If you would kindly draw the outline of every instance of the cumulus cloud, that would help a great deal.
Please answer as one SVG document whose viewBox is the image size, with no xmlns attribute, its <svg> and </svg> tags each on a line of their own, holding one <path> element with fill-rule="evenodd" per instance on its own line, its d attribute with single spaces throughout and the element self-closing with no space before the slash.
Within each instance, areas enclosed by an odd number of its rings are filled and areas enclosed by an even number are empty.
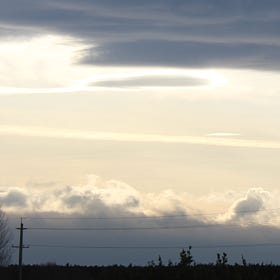
<svg viewBox="0 0 280 280">
<path fill-rule="evenodd" d="M 231 204 L 228 211 L 219 217 L 220 220 L 227 223 L 236 222 L 246 226 L 250 226 L 252 224 L 267 224 L 280 226 L 276 216 L 280 213 L 278 207 L 279 203 L 277 199 L 278 195 L 279 195 L 277 191 L 272 193 L 267 191 L 262 188 L 251 188 L 244 194 L 240 194 L 240 196 L 234 199 Z"/>
<path fill-rule="evenodd" d="M 261 188 L 253 188 L 249 190 L 244 198 L 242 198 L 234 203 L 233 208 L 232 206 L 234 214 L 243 215 L 244 213 L 242 212 L 250 211 L 254 211 L 254 210 L 258 211 L 262 209 L 271 196 L 269 192 L 266 191 Z"/>
<path fill-rule="evenodd" d="M 36 188 L 32 187 L 21 189 L 7 188 L 1 192 L 1 201 L 8 211 L 25 213 L 37 212 L 35 213 L 54 212 L 64 214 L 68 214 L 91 215 L 95 216 L 102 215 L 111 215 L 116 216 L 120 214 L 151 215 L 158 215 L 163 213 L 184 212 L 187 208 L 187 204 L 177 195 L 171 190 L 166 190 L 158 194 L 152 193 L 141 193 L 134 188 L 123 182 L 115 180 L 109 180 L 105 181 L 94 175 L 88 176 L 88 181 L 85 185 L 70 186 L 66 186 L 59 188 L 48 188 L 41 185 L 39 188 L 37 183 Z"/>
<path fill-rule="evenodd" d="M 16 188 L 12 188 L 7 191 L 4 191 L 0 193 L 0 205 L 2 205 L 7 208 L 14 207 L 18 208 L 27 206 L 27 196 L 23 190 Z"/>
<path fill-rule="evenodd" d="M 14 214 L 19 213 L 28 215 L 50 213 L 56 213 L 60 215 L 67 215 L 90 216 L 94 217 L 103 216 L 115 217 L 120 216 L 156 216 L 183 215 L 184 219 L 202 224 L 208 223 L 212 224 L 219 223 L 225 224 L 234 222 L 242 224 L 251 223 L 265 223 L 270 222 L 276 226 L 278 222 L 274 220 L 278 212 L 265 211 L 275 207 L 277 203 L 274 196 L 269 192 L 261 188 L 251 188 L 246 193 L 230 191 L 223 193 L 211 193 L 204 196 L 196 196 L 186 193 L 176 193 L 171 189 L 164 190 L 158 193 L 150 192 L 142 192 L 123 182 L 116 180 L 105 180 L 95 175 L 89 175 L 86 184 L 57 187 L 50 188 L 46 186 L 36 184 L 36 188 L 30 186 L 23 189 L 19 188 L 7 188 L 0 193 L 0 202 L 7 211 Z"/>
</svg>

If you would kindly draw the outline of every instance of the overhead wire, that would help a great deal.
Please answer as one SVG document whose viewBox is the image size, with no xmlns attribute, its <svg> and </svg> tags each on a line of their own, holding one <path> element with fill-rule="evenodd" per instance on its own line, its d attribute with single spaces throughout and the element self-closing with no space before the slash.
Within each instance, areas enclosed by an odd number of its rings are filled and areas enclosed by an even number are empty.
<svg viewBox="0 0 280 280">
<path fill-rule="evenodd" d="M 220 223 L 204 224 L 181 225 L 159 226 L 151 226 L 123 227 L 27 227 L 28 230 L 35 230 L 58 231 L 126 231 L 147 230 L 174 230 L 184 229 L 207 228 L 225 227 L 223 228 L 232 227 L 244 228 L 252 226 L 250 227 L 268 226 L 275 227 L 275 225 L 271 223 L 268 222 L 264 223 L 249 222 L 241 224 L 235 223 L 236 224 L 223 223 L 225 224 Z"/>
<path fill-rule="evenodd" d="M 272 216 L 268 221 L 260 223 L 256 221 L 248 221 L 241 220 L 234 223 L 219 223 L 211 221 L 206 221 L 195 224 L 167 225 L 137 226 L 131 226 L 85 227 L 66 227 L 44 226 L 36 226 L 26 227 L 27 230 L 62 231 L 124 231 L 147 230 L 183 230 L 203 228 L 213 228 L 222 227 L 226 228 L 231 227 L 245 228 L 251 226 L 267 226 L 276 227 L 271 222 L 280 221 L 280 218 Z M 226 214 L 226 212 L 217 212 L 213 213 L 185 214 L 171 215 L 149 216 L 135 216 L 101 217 L 27 217 L 21 217 L 26 220 L 29 219 L 30 221 L 35 220 L 79 220 L 84 221 L 88 220 L 92 221 L 97 220 L 107 220 L 130 219 L 156 219 L 152 222 L 157 222 L 157 219 L 187 217 L 192 217 L 197 216 L 204 217 L 208 217 Z M 29 247 L 48 248 L 82 249 L 119 249 L 128 250 L 133 249 L 137 250 L 168 249 L 181 249 L 187 246 L 110 246 L 88 245 L 47 244 L 34 244 L 30 243 Z M 207 249 L 230 248 L 255 247 L 263 247 L 280 246 L 280 243 L 271 243 L 267 242 L 265 243 L 254 243 L 232 244 L 197 245 L 191 247 L 194 249 Z M 271 209 L 261 209 L 241 211 L 236 211 L 233 213 L 240 214 L 266 212 L 271 212 L 280 210 L 280 208 L 275 208 Z M 184 222 L 191 222 L 187 220 Z M 194 222 L 193 218 L 192 222 Z"/>
<path fill-rule="evenodd" d="M 125 216 L 97 217 L 82 217 L 84 216 L 76 217 L 57 217 L 37 216 L 25 216 L 21 217 L 22 219 L 39 220 L 77 220 L 75 219 L 82 220 L 104 220 L 125 219 L 154 219 L 184 217 L 203 216 L 207 217 L 208 216 L 222 215 L 228 213 L 225 211 L 223 212 L 201 213 L 178 214 L 170 215 L 156 215 L 150 216 L 146 215 L 138 216 L 136 214 L 133 216 Z M 274 211 L 280 210 L 280 206 L 279 208 L 264 209 L 244 210 L 236 211 L 233 213 L 240 214 L 263 212 Z"/>
<path fill-rule="evenodd" d="M 106 227 L 67 227 L 45 226 L 35 226 L 27 227 L 27 229 L 32 230 L 65 231 L 117 231 L 140 230 L 163 230 L 186 229 L 202 228 L 217 227 L 236 227 L 263 226 L 274 226 L 276 225 L 271 223 L 279 221 L 279 217 L 271 217 L 268 221 L 264 222 L 250 221 L 239 220 L 239 223 L 226 223 L 228 222 L 221 223 L 214 221 L 202 221 L 196 224 L 171 225 L 139 226 L 125 226 L 119 227 L 121 226 L 112 227 L 114 226 Z M 139 216 L 131 217 L 133 216 L 105 217 L 86 217 L 82 218 L 70 217 L 23 217 L 23 219 L 48 220 L 71 220 L 75 219 L 84 220 L 95 220 L 130 219 L 132 218 L 137 219 L 169 218 L 180 217 L 187 217 L 190 215 L 184 214 L 176 215 L 149 216 Z M 246 213 L 269 212 L 280 210 L 280 208 L 274 208 L 270 209 L 263 209 L 240 211 L 234 212 L 239 214 Z M 197 216 L 211 216 L 220 214 L 224 214 L 224 212 L 215 213 L 201 214 L 197 214 Z"/>
<path fill-rule="evenodd" d="M 29 244 L 30 247 L 34 247 L 55 248 L 59 248 L 80 249 L 141 249 L 145 250 L 150 249 L 181 249 L 186 247 L 188 247 L 183 245 L 181 246 L 128 246 L 107 246 L 85 245 L 74 245 L 54 244 Z M 243 243 L 241 244 L 225 244 L 207 245 L 203 245 L 191 246 L 192 249 L 207 249 L 226 248 L 230 248 L 251 247 L 261 247 L 280 246 L 280 243 Z"/>
</svg>

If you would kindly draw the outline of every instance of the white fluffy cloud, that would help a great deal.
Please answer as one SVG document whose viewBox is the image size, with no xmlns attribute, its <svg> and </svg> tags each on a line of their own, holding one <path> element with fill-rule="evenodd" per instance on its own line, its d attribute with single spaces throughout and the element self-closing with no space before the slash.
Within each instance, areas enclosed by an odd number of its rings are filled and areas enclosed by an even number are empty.
<svg viewBox="0 0 280 280">
<path fill-rule="evenodd" d="M 202 197 L 194 197 L 193 195 L 185 193 L 175 193 L 172 189 L 164 190 L 160 193 L 148 192 L 141 192 L 123 182 L 115 180 L 106 180 L 94 175 L 89 175 L 86 184 L 81 185 L 47 188 L 48 187 L 7 188 L 0 193 L 0 202 L 5 210 L 10 213 L 25 215 L 42 215 L 49 213 L 64 215 L 77 215 L 97 217 L 102 216 L 128 216 L 135 215 L 158 216 L 183 214 L 186 215 L 186 219 L 209 223 L 217 222 L 228 223 L 236 222 L 245 225 L 253 223 L 264 224 L 270 223 L 277 226 L 279 220 L 275 219 L 278 211 L 270 209 L 276 208 L 278 195 L 275 193 L 271 193 L 261 188 L 251 188 L 246 193 L 230 191 L 223 193 L 214 193 L 208 194 Z"/>
<path fill-rule="evenodd" d="M 279 221 L 277 217 L 279 213 L 279 207 L 278 209 L 279 201 L 278 199 L 279 195 L 279 191 L 269 192 L 261 188 L 251 188 L 244 194 L 233 202 L 228 212 L 221 216 L 223 221 L 230 222 L 237 222 L 246 226 L 252 224 L 258 224 L 279 226 Z"/>
<path fill-rule="evenodd" d="M 171 190 L 166 190 L 158 194 L 152 193 L 141 193 L 134 188 L 123 182 L 115 180 L 104 181 L 99 177 L 94 175 L 90 175 L 86 184 L 74 186 L 66 186 L 58 188 L 47 188 L 41 187 L 33 188 L 16 188 L 12 187 L 3 189 L 0 195 L 0 201 L 7 212 L 29 213 L 33 212 L 37 213 L 54 212 L 65 214 L 100 215 L 106 215 L 109 213 L 116 215 L 120 213 L 131 213 L 143 215 L 155 215 L 177 211 L 184 212 L 188 207 L 185 200 L 181 196 L 176 194 Z M 118 213 L 110 210 L 112 209 L 118 209 Z"/>
</svg>

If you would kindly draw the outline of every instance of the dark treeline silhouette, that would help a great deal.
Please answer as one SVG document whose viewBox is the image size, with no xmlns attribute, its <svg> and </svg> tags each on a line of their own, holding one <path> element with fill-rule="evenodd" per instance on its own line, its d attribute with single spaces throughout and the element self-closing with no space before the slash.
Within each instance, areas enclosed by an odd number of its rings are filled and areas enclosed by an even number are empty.
<svg viewBox="0 0 280 280">
<path fill-rule="evenodd" d="M 213 279 L 218 279 L 237 280 L 242 279 L 251 280 L 267 280 L 280 279 L 280 266 L 268 265 L 249 265 L 245 267 L 240 265 L 228 265 L 223 267 L 219 267 L 216 265 L 202 265 L 198 264 L 185 269 L 178 266 L 154 266 L 156 267 L 146 266 L 142 267 L 136 266 L 121 266 L 117 265 L 111 266 L 62 266 L 54 265 L 50 266 L 36 265 L 28 265 L 23 267 L 23 280 L 51 280 L 95 280 L 93 279 L 100 280 L 127 280 L 158 279 L 170 279 L 174 280 L 185 279 L 194 279 L 198 280 Z M 18 280 L 18 271 L 17 266 L 0 267 L 0 277 L 4 280 Z"/>
<path fill-rule="evenodd" d="M 216 279 L 239 280 L 243 279 L 250 280 L 275 280 L 280 279 L 280 266 L 276 265 L 254 264 L 248 264 L 242 255 L 241 264 L 228 265 L 228 258 L 227 253 L 217 254 L 217 258 L 215 263 L 207 264 L 196 264 L 191 253 L 191 246 L 187 250 L 183 249 L 180 253 L 180 257 L 179 262 L 174 264 L 169 260 L 165 266 L 160 255 L 157 261 L 149 261 L 146 266 L 134 266 L 131 264 L 128 266 L 119 265 L 105 266 L 89 266 L 67 265 L 63 266 L 53 263 L 49 263 L 41 265 L 25 265 L 23 268 L 23 280 L 50 280 L 72 280 L 76 279 L 81 280 L 122 280 L 167 279 L 177 280 L 182 279 L 209 280 Z M 14 280 L 18 279 L 18 265 L 0 266 L 0 279 Z"/>
</svg>

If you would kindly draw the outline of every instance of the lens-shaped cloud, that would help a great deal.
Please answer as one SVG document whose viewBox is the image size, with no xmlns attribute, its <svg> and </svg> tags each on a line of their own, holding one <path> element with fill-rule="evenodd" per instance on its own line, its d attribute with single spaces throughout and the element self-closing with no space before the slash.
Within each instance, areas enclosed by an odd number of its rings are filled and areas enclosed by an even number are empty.
<svg viewBox="0 0 280 280">
<path fill-rule="evenodd" d="M 175 77 L 161 76 L 160 76 L 152 78 L 153 77 L 147 77 L 131 78 L 124 80 L 115 80 L 101 81 L 94 84 L 92 86 L 111 87 L 164 87 L 173 87 L 171 88 L 178 87 L 192 87 L 196 86 L 207 85 L 208 81 L 200 79 L 191 78 L 185 77 Z"/>
</svg>

